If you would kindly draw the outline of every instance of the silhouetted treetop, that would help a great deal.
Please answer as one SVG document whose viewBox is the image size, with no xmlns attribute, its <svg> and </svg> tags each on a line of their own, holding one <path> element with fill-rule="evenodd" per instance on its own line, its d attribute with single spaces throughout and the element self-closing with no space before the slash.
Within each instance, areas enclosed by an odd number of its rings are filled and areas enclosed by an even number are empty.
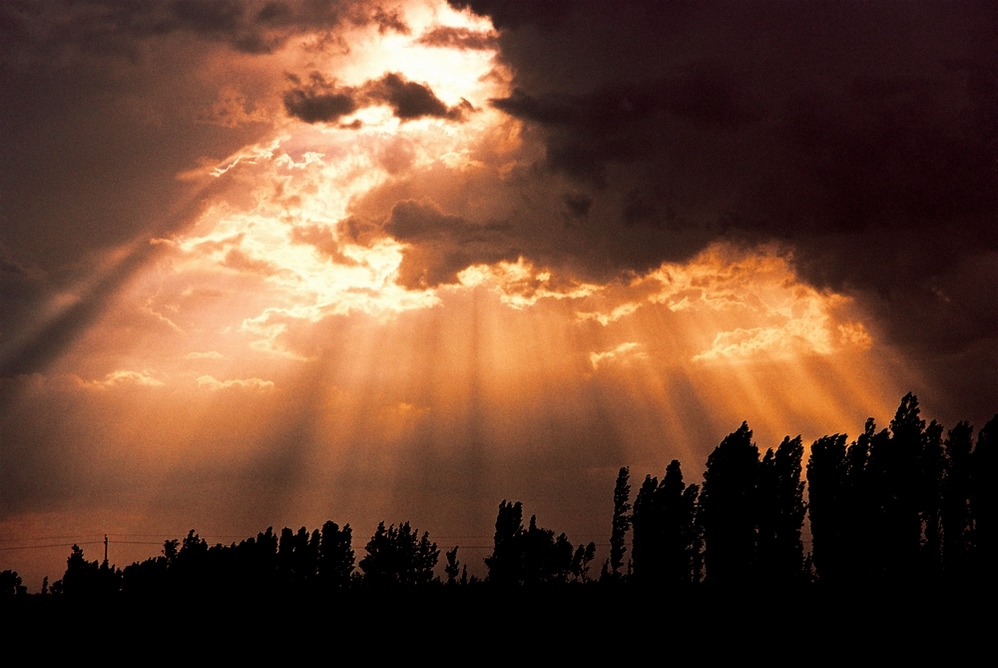
<svg viewBox="0 0 998 668">
<path fill-rule="evenodd" d="M 364 572 L 363 580 L 365 584 L 377 587 L 396 585 L 424 585 L 434 581 L 434 569 L 440 556 L 436 543 L 430 541 L 428 532 L 424 532 L 421 538 L 408 522 L 386 528 L 382 521 L 365 548 L 367 555 L 360 561 L 359 566 Z"/>
<path fill-rule="evenodd" d="M 706 581 L 724 585 L 748 583 L 754 564 L 757 502 L 756 487 L 758 476 L 759 452 L 752 440 L 752 432 L 744 421 L 740 428 L 723 439 L 708 458 L 701 497 L 701 508 L 705 545 Z"/>
</svg>

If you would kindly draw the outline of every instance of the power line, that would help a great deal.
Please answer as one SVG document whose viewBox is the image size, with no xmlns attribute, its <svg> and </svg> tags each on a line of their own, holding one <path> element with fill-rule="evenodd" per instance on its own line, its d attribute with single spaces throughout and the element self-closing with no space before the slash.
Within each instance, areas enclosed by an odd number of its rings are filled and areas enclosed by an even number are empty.
<svg viewBox="0 0 998 668">
<path fill-rule="evenodd" d="M 8 538 L 0 539 L 0 543 L 11 542 L 21 542 L 35 540 L 72 540 L 80 537 L 82 535 L 76 534 L 78 535 L 60 536 L 28 537 L 26 538 Z M 83 537 L 92 536 L 102 536 L 103 534 L 96 533 L 94 534 L 84 534 Z"/>
<path fill-rule="evenodd" d="M 8 547 L 0 547 L 0 551 L 50 548 L 59 547 L 63 548 L 70 547 L 70 545 L 66 543 L 54 543 L 56 544 L 40 545 L 14 546 Z M 80 546 L 85 545 L 102 544 L 103 540 L 96 540 L 94 541 L 74 541 L 74 544 Z"/>
</svg>

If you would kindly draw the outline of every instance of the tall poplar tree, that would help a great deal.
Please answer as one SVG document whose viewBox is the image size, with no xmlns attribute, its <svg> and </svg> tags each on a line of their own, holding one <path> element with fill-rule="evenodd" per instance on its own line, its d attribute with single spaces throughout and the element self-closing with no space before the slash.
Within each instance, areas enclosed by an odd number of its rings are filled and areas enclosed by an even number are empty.
<svg viewBox="0 0 998 668">
<path fill-rule="evenodd" d="M 757 507 L 756 488 L 759 464 L 759 450 L 752 440 L 752 432 L 744 421 L 740 428 L 723 439 L 708 458 L 701 497 L 701 513 L 705 544 L 706 579 L 708 583 L 727 586 L 745 584 L 750 581 L 754 563 L 754 551 L 756 539 L 756 517 Z"/>
<path fill-rule="evenodd" d="M 803 548 L 801 533 L 806 509 L 803 498 L 804 483 L 801 479 L 803 448 L 800 435 L 791 440 L 788 435 L 776 450 L 768 449 L 761 462 L 757 494 L 758 503 L 757 544 L 756 559 L 758 575 L 767 582 L 785 585 L 799 582 L 803 573 Z"/>
<path fill-rule="evenodd" d="M 632 516 L 630 515 L 631 505 L 629 501 L 630 487 L 628 483 L 630 470 L 626 467 L 621 467 L 618 474 L 613 493 L 614 508 L 612 522 L 610 542 L 610 572 L 613 577 L 619 577 L 626 549 L 625 545 L 626 535 L 631 526 Z"/>
</svg>

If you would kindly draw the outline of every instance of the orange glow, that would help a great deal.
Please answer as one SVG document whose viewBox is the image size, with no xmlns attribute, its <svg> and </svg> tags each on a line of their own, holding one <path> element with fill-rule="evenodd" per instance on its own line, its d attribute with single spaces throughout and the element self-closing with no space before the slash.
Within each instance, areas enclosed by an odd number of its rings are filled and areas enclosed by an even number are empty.
<svg viewBox="0 0 998 668">
<path fill-rule="evenodd" d="M 520 125 L 487 104 L 489 99 L 509 95 L 509 79 L 490 49 L 461 50 L 418 43 L 431 26 L 455 26 L 493 35 L 489 21 L 455 11 L 443 2 L 411 2 L 402 7 L 411 34 L 379 33 L 375 26 L 349 28 L 349 51 L 311 51 L 308 40 L 291 41 L 273 57 L 273 91 L 264 106 L 249 106 L 237 88 L 226 87 L 211 108 L 213 122 L 239 126 L 280 110 L 284 71 L 315 71 L 348 87 L 394 72 L 431 88 L 448 107 L 466 100 L 474 107 L 460 124 L 436 117 L 399 122 L 385 107 L 367 106 L 335 123 L 311 125 L 283 115 L 266 139 L 177 175 L 211 193 L 184 233 L 147 240 L 158 251 L 118 294 L 103 316 L 45 373 L 22 378 L 11 416 L 37 405 L 52 405 L 52 424 L 39 427 L 38 442 L 65 437 L 69 450 L 94 451 L 124 473 L 103 484 L 101 502 L 80 511 L 77 525 L 136 532 L 152 525 L 181 536 L 194 523 L 205 533 L 256 532 L 268 524 L 317 526 L 330 517 L 356 526 L 355 546 L 379 519 L 403 517 L 424 528 L 447 524 L 480 535 L 500 498 L 521 498 L 567 531 L 602 526 L 604 499 L 587 501 L 593 516 L 581 520 L 552 492 L 536 481 L 548 468 L 611 483 L 619 465 L 660 475 L 671 458 L 680 458 L 692 482 L 718 439 L 748 419 L 762 448 L 776 446 L 788 428 L 812 436 L 860 429 L 869 411 L 884 417 L 905 390 L 906 374 L 884 357 L 861 312 L 843 295 L 818 291 L 797 279 L 791 258 L 780 248 L 715 245 L 684 263 L 668 263 L 628 280 L 591 283 L 524 257 L 462 268 L 455 283 L 410 290 L 398 282 L 406 245 L 389 236 L 376 219 L 355 235 L 345 226 L 363 198 L 392 183 L 399 170 L 432 181 L 484 173 L 507 174 L 521 155 Z M 12 520 L 0 533 L 64 524 L 66 519 L 41 513 Z M 53 312 L 79 298 L 66 292 Z"/>
</svg>

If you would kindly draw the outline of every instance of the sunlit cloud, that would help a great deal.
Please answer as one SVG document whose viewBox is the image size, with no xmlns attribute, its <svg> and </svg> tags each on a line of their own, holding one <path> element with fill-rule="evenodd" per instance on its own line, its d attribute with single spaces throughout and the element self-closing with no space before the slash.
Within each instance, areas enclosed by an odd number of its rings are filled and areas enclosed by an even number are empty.
<svg viewBox="0 0 998 668">
<path fill-rule="evenodd" d="M 196 383 L 199 388 L 215 391 L 229 389 L 266 390 L 272 390 L 275 386 L 274 382 L 258 378 L 240 379 L 219 380 L 209 375 L 205 375 L 197 378 Z"/>
<path fill-rule="evenodd" d="M 640 351 L 640 344 L 633 342 L 625 342 L 611 350 L 602 352 L 592 352 L 589 356 L 590 362 L 594 370 L 605 364 L 612 363 L 626 363 L 626 361 L 636 359 L 647 359 L 647 354 Z"/>
<path fill-rule="evenodd" d="M 187 354 L 185 358 L 195 360 L 200 359 L 219 360 L 227 359 L 226 357 L 217 351 L 207 351 L 203 352 L 192 352 Z"/>
<path fill-rule="evenodd" d="M 461 271 L 457 277 L 460 284 L 466 287 L 484 285 L 496 291 L 504 304 L 516 309 L 521 309 L 531 306 L 544 299 L 563 300 L 581 299 L 590 295 L 599 290 L 597 285 L 582 283 L 569 279 L 558 282 L 552 271 L 539 269 L 521 257 L 515 262 L 502 261 L 491 265 L 473 265 Z"/>
<path fill-rule="evenodd" d="M 83 380 L 79 381 L 82 386 L 105 389 L 126 386 L 160 387 L 165 385 L 164 381 L 157 377 L 156 373 L 149 370 L 140 371 L 124 370 L 117 370 L 107 374 L 102 380 L 87 381 Z"/>
</svg>

